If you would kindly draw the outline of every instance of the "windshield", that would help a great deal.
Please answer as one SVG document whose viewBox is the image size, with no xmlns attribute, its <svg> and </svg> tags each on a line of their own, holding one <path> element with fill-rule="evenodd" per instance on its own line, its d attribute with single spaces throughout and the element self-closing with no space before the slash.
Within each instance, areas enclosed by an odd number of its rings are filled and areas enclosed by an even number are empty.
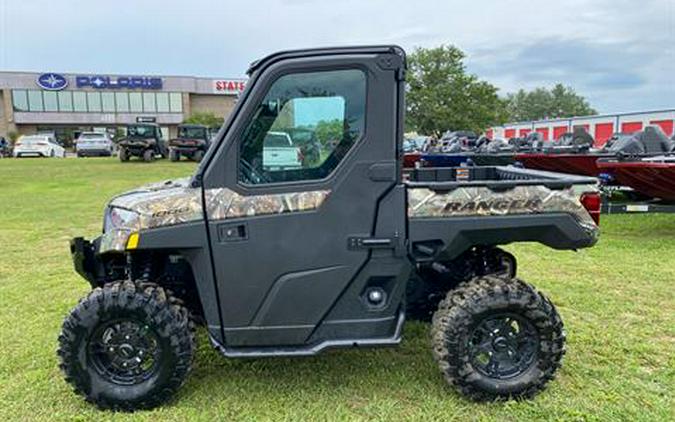
<svg viewBox="0 0 675 422">
<path fill-rule="evenodd" d="M 133 137 L 149 138 L 153 138 L 155 134 L 155 127 L 151 126 L 129 126 L 127 130 L 128 132 L 128 136 Z"/>
<path fill-rule="evenodd" d="M 79 136 L 79 139 L 87 140 L 92 139 L 105 139 L 105 135 L 104 135 L 100 133 L 84 133 Z"/>
<path fill-rule="evenodd" d="M 39 142 L 47 142 L 47 138 L 38 136 L 28 136 L 26 137 L 22 137 L 19 141 L 19 143 L 28 144 Z"/>
<path fill-rule="evenodd" d="M 275 133 L 269 132 L 265 137 L 264 142 L 264 146 L 269 148 L 286 147 L 291 147 L 292 145 L 288 137 L 288 135 L 280 133 Z"/>
<path fill-rule="evenodd" d="M 180 127 L 179 132 L 179 137 L 184 138 L 206 139 L 206 128 L 200 127 Z"/>
</svg>

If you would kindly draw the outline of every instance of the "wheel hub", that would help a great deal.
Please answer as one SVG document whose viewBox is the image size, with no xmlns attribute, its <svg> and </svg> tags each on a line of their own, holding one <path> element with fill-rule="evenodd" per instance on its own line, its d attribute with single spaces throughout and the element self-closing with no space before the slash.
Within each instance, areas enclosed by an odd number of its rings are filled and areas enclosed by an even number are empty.
<svg viewBox="0 0 675 422">
<path fill-rule="evenodd" d="M 482 374 L 492 378 L 502 379 L 515 377 L 521 374 L 531 367 L 535 360 L 539 350 L 538 336 L 536 328 L 527 319 L 520 315 L 508 313 L 489 316 L 481 320 L 474 328 L 469 342 L 470 358 L 471 364 Z"/>
<path fill-rule="evenodd" d="M 150 330 L 148 326 L 131 320 L 118 320 L 104 324 L 96 330 L 89 344 L 89 358 L 92 364 L 100 374 L 112 382 L 125 385 L 136 384 L 149 378 L 155 372 L 160 352 L 157 336 Z"/>
</svg>

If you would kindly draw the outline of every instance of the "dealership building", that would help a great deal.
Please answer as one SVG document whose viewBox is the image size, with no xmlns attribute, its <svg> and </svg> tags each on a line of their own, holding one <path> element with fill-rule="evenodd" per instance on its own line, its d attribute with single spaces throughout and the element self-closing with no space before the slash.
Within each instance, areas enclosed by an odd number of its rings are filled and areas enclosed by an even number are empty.
<svg viewBox="0 0 675 422">
<path fill-rule="evenodd" d="M 245 83 L 244 79 L 210 78 L 184 76 L 126 75 L 53 73 L 0 72 L 0 136 L 8 137 L 9 133 L 28 134 L 43 132 L 54 132 L 58 138 L 65 139 L 74 136 L 83 131 L 115 131 L 135 122 L 153 122 L 159 124 L 166 139 L 176 136 L 176 127 L 194 112 L 211 112 L 220 117 L 227 116 L 233 108 L 239 93 L 244 89 Z"/>
</svg>

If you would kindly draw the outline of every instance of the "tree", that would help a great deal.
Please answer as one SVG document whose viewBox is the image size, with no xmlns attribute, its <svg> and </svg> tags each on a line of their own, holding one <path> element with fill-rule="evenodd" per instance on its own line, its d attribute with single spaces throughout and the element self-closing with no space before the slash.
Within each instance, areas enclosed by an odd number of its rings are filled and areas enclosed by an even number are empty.
<svg viewBox="0 0 675 422">
<path fill-rule="evenodd" d="M 440 134 L 447 130 L 472 130 L 479 132 L 492 125 L 504 123 L 506 118 L 504 103 L 497 95 L 498 89 L 487 82 L 479 80 L 475 75 L 468 74 L 463 63 L 464 53 L 456 47 L 449 45 L 443 45 L 432 49 L 417 48 L 409 57 L 407 80 L 407 129 L 427 134 Z"/>
<path fill-rule="evenodd" d="M 551 118 L 563 118 L 576 116 L 591 115 L 597 114 L 596 110 L 592 108 L 584 97 L 576 93 L 571 87 L 567 87 L 561 84 L 556 84 L 552 90 L 543 87 L 537 88 L 529 92 L 527 92 L 522 89 L 514 94 L 508 94 L 505 100 L 508 120 L 515 121 L 537 120 Z"/>
<path fill-rule="evenodd" d="M 344 122 L 338 118 L 334 120 L 322 120 L 317 123 L 314 132 L 316 137 L 319 141 L 324 147 L 328 145 L 330 141 L 339 141 L 343 138 L 344 132 Z"/>
<path fill-rule="evenodd" d="M 190 124 L 197 124 L 204 125 L 210 127 L 221 127 L 224 121 L 223 117 L 218 117 L 212 112 L 195 112 L 190 115 L 183 123 Z"/>
</svg>

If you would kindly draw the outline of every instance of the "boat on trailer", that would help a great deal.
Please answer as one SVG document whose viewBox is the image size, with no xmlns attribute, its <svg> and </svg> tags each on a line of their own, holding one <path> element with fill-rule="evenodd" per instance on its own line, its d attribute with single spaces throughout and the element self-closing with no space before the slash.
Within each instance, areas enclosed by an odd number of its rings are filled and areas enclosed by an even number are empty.
<svg viewBox="0 0 675 422">
<path fill-rule="evenodd" d="M 601 171 L 610 173 L 618 184 L 629 187 L 641 194 L 654 198 L 659 198 L 665 201 L 675 201 L 675 153 L 661 156 L 642 158 L 615 158 L 598 160 L 597 165 Z"/>
</svg>

